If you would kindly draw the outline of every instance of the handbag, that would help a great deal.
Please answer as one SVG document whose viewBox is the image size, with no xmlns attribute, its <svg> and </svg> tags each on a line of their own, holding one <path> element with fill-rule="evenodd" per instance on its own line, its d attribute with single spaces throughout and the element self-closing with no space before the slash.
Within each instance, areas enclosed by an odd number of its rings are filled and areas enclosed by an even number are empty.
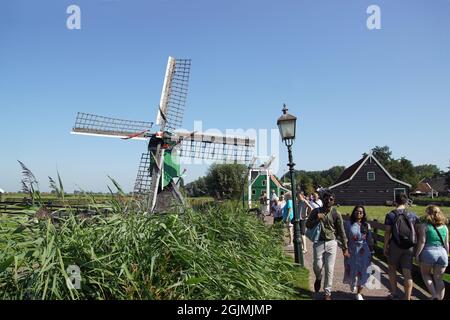
<svg viewBox="0 0 450 320">
<path fill-rule="evenodd" d="M 320 236 L 321 230 L 321 222 L 319 222 L 312 228 L 308 228 L 305 233 L 306 237 L 311 241 L 314 243 L 318 242 Z"/>
</svg>

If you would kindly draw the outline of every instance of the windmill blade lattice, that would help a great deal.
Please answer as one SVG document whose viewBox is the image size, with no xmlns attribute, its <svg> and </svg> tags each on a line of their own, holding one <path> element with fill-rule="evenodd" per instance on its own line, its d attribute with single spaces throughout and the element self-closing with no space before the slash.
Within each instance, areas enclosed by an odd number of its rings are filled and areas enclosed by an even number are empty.
<svg viewBox="0 0 450 320">
<path fill-rule="evenodd" d="M 253 159 L 253 150 L 255 143 L 254 139 L 246 138 L 240 138 L 227 136 L 196 134 L 191 134 L 182 140 L 180 148 L 180 157 L 186 157 L 210 160 L 215 160 L 220 162 L 233 163 L 242 163 L 247 164 Z"/>
<path fill-rule="evenodd" d="M 79 112 L 76 118 L 75 125 L 72 130 L 73 133 L 82 134 L 94 135 L 109 136 L 121 138 L 125 138 L 138 132 L 149 131 L 153 124 L 152 122 L 138 121 L 127 120 L 105 117 L 92 114 L 83 113 Z M 133 139 L 140 138 L 137 137 Z"/>
<path fill-rule="evenodd" d="M 134 194 L 148 194 L 150 191 L 151 182 L 150 167 L 150 161 L 151 157 L 150 153 L 147 152 L 142 154 L 137 176 L 135 183 L 134 190 Z"/>
<path fill-rule="evenodd" d="M 175 66 L 172 73 L 169 88 L 169 95 L 167 104 L 166 115 L 166 130 L 172 131 L 176 129 L 181 127 L 183 119 L 185 106 L 187 97 L 189 76 L 190 76 L 191 59 L 176 59 Z"/>
</svg>

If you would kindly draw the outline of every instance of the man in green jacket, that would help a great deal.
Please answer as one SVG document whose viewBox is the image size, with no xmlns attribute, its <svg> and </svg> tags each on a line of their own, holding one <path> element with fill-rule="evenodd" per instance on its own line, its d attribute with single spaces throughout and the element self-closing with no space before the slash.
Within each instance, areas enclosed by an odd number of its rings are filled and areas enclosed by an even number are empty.
<svg viewBox="0 0 450 320">
<path fill-rule="evenodd" d="M 314 288 L 316 293 L 320 291 L 323 267 L 325 270 L 325 280 L 324 284 L 325 296 L 325 300 L 331 300 L 331 293 L 336 256 L 338 244 L 336 239 L 339 237 L 341 241 L 341 245 L 344 257 L 349 257 L 347 245 L 347 239 L 341 214 L 334 208 L 335 198 L 334 194 L 329 191 L 324 191 L 322 197 L 323 207 L 317 208 L 312 211 L 306 223 L 306 228 L 312 228 L 321 222 L 321 230 L 319 240 L 313 244 L 313 267 L 316 279 L 314 284 Z"/>
</svg>

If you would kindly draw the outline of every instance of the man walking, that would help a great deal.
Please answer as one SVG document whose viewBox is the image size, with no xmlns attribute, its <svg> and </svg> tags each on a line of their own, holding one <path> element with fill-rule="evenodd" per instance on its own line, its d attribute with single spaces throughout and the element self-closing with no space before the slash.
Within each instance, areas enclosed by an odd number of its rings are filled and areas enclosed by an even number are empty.
<svg viewBox="0 0 450 320">
<path fill-rule="evenodd" d="M 336 238 L 340 238 L 344 257 L 349 257 L 347 246 L 347 239 L 341 214 L 334 208 L 335 196 L 328 190 L 323 192 L 323 207 L 317 208 L 312 211 L 306 222 L 306 227 L 312 229 L 320 222 L 321 228 L 319 239 L 313 246 L 313 267 L 316 279 L 314 285 L 316 294 L 320 291 L 321 285 L 322 271 L 325 267 L 325 279 L 324 284 L 325 300 L 331 300 L 331 294 L 334 270 L 338 244 Z"/>
<path fill-rule="evenodd" d="M 415 213 L 407 211 L 406 206 L 408 202 L 408 198 L 405 194 L 401 194 L 395 197 L 397 208 L 386 215 L 385 222 L 386 228 L 384 242 L 384 254 L 387 258 L 388 262 L 388 272 L 391 289 L 389 299 L 394 299 L 398 298 L 397 291 L 396 271 L 398 266 L 401 267 L 404 280 L 405 295 L 404 300 L 410 300 L 411 298 L 413 283 L 411 272 L 413 263 L 413 253 L 414 247 L 417 241 L 415 225 L 420 221 Z"/>
</svg>

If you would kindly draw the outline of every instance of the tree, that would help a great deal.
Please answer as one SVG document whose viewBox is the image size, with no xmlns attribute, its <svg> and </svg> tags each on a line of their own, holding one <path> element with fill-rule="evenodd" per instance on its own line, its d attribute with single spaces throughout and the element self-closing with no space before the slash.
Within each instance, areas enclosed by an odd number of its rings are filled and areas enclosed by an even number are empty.
<svg viewBox="0 0 450 320">
<path fill-rule="evenodd" d="M 446 175 L 446 185 L 448 190 L 450 190 L 450 171 L 448 171 Z"/>
<path fill-rule="evenodd" d="M 400 158 L 402 159 L 391 160 L 385 167 L 391 175 L 395 178 L 408 183 L 412 185 L 412 189 L 416 189 L 419 180 L 412 162 L 404 157 Z"/>
<path fill-rule="evenodd" d="M 213 164 L 209 169 L 205 179 L 206 186 L 209 194 L 210 195 L 218 199 L 239 199 L 241 195 L 245 184 L 244 179 L 246 177 L 247 167 L 241 164 Z"/>
<path fill-rule="evenodd" d="M 185 185 L 185 189 L 188 195 L 192 197 L 198 197 L 210 195 L 208 194 L 206 184 L 205 177 L 201 177 L 196 180 Z"/>
<path fill-rule="evenodd" d="M 392 152 L 391 152 L 389 147 L 387 146 L 385 146 L 381 147 L 377 146 L 371 150 L 376 159 L 378 159 L 383 166 L 387 169 L 387 166 L 389 166 L 390 162 L 394 160 L 392 157 Z"/>
<path fill-rule="evenodd" d="M 441 170 L 435 165 L 429 164 L 424 164 L 426 165 L 422 165 L 416 166 L 414 167 L 417 177 L 419 181 L 425 178 L 432 178 L 437 176 L 441 174 Z"/>
<path fill-rule="evenodd" d="M 450 190 L 450 165 L 448 168 L 449 170 L 446 174 L 446 182 L 447 190 Z"/>
</svg>

